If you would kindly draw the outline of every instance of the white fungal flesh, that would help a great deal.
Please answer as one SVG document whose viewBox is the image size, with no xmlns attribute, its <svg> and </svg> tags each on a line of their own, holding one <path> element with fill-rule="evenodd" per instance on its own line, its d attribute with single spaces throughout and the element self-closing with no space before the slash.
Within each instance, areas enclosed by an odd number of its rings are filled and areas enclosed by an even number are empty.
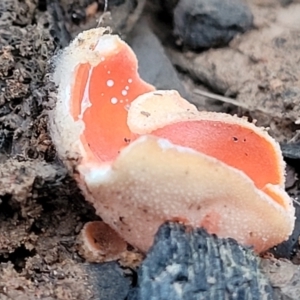
<svg viewBox="0 0 300 300">
<path fill-rule="evenodd" d="M 101 53 L 105 52 L 106 53 L 112 53 L 117 50 L 119 45 L 117 40 L 111 38 L 111 35 L 104 35 L 98 41 L 95 48 L 95 51 L 99 51 Z"/>
<path fill-rule="evenodd" d="M 86 85 L 84 92 L 83 98 L 81 104 L 81 111 L 79 117 L 79 119 L 82 119 L 85 112 L 87 108 L 88 108 L 92 106 L 92 103 L 90 101 L 89 94 L 90 82 L 93 69 L 92 67 L 89 71 L 88 77 Z"/>
<path fill-rule="evenodd" d="M 102 166 L 90 164 L 89 165 L 87 169 L 87 165 L 83 168 L 80 169 L 83 175 L 84 175 L 85 181 L 92 185 L 101 185 L 101 184 L 110 180 L 110 178 L 112 170 L 111 165 L 100 165 Z"/>
</svg>

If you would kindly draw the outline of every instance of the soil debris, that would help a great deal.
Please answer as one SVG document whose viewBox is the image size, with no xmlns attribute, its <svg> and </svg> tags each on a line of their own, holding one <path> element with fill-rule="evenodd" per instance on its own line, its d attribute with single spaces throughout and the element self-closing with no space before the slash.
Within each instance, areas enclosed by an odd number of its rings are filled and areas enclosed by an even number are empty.
<svg viewBox="0 0 300 300">
<path fill-rule="evenodd" d="M 67 175 L 67 171 L 57 159 L 54 148 L 48 134 L 46 109 L 53 104 L 48 101 L 48 95 L 52 92 L 47 71 L 49 60 L 53 55 L 56 48 L 62 46 L 52 33 L 55 29 L 55 21 L 40 1 L 5 0 L 0 3 L 0 156 L 0 299 L 91 299 L 93 295 L 89 287 L 87 272 L 81 263 L 82 259 L 75 253 L 75 237 L 87 220 L 97 219 L 91 207 L 84 201 L 75 184 Z M 78 285 L 79 280 L 83 285 Z"/>
</svg>

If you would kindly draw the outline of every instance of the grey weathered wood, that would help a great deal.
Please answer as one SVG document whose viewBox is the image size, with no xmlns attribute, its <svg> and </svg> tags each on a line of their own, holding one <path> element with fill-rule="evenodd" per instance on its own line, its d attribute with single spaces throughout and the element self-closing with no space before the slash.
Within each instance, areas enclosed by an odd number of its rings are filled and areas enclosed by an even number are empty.
<svg viewBox="0 0 300 300">
<path fill-rule="evenodd" d="M 138 284 L 135 290 L 130 293 L 128 300 L 166 299 L 179 300 L 185 299 L 188 300 L 211 299 L 215 300 L 222 299 L 273 299 L 273 293 L 272 288 L 267 278 L 262 273 L 259 267 L 259 258 L 254 254 L 252 250 L 242 247 L 235 241 L 231 239 L 219 239 L 215 236 L 210 235 L 203 229 L 192 229 L 179 224 L 171 223 L 167 223 L 160 228 L 155 239 L 155 243 L 140 268 L 138 275 Z"/>
</svg>

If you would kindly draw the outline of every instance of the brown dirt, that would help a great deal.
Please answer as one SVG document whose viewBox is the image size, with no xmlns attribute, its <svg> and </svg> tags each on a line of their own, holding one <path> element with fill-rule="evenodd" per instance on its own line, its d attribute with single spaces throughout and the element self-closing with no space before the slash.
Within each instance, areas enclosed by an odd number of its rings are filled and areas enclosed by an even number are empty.
<svg viewBox="0 0 300 300">
<path fill-rule="evenodd" d="M 48 62 L 59 42 L 51 33 L 54 28 L 52 16 L 38 5 L 38 1 L 26 1 L 8 0 L 0 2 L 0 84 L 1 88 L 0 99 L 0 137 L 1 149 L 0 158 L 1 162 L 0 173 L 1 182 L 0 187 L 0 299 L 89 299 L 93 293 L 84 285 L 88 283 L 83 261 L 76 253 L 76 236 L 86 221 L 96 219 L 92 208 L 85 202 L 72 179 L 68 177 L 65 169 L 56 158 L 55 151 L 47 131 L 47 117 L 44 110 L 52 105 L 47 98 L 52 89 L 48 83 L 47 68 Z M 78 280 L 84 284 L 78 286 Z"/>
<path fill-rule="evenodd" d="M 84 260 L 77 253 L 76 237 L 85 223 L 91 220 L 98 220 L 93 208 L 85 201 L 73 180 L 57 157 L 47 129 L 47 110 L 54 106 L 55 88 L 50 80 L 51 66 L 49 61 L 60 47 L 67 45 L 71 37 L 84 28 L 95 26 L 95 5 L 93 0 L 55 0 L 51 1 L 35 0 L 0 0 L 0 7 L 0 299 L 95 299 L 95 292 Z M 287 118 L 288 138 L 295 137 L 297 127 L 293 123 L 297 118 L 295 112 L 299 105 L 300 84 L 295 77 L 299 78 L 298 58 L 299 38 L 299 28 L 281 32 L 282 38 L 278 39 L 273 48 L 267 47 L 276 63 L 264 66 L 263 71 L 256 71 L 262 58 L 254 53 L 247 53 L 247 44 L 253 39 L 259 42 L 270 34 L 264 28 L 264 17 L 267 22 L 274 15 L 284 18 L 283 8 L 270 0 L 272 13 L 267 13 L 268 5 L 260 11 L 257 18 L 258 37 L 252 37 L 253 33 L 248 34 L 244 42 L 239 39 L 233 42 L 229 49 L 215 50 L 203 54 L 202 62 L 217 59 L 212 65 L 219 63 L 219 57 L 213 58 L 220 50 L 222 58 L 224 53 L 234 51 L 228 62 L 233 58 L 238 59 L 247 74 L 250 87 L 244 86 L 240 75 L 238 82 L 233 71 L 225 85 L 208 86 L 214 91 L 225 93 L 230 90 L 230 95 L 238 95 L 236 99 L 255 98 L 257 102 L 250 104 L 256 106 L 269 100 L 281 102 L 284 94 L 292 99 L 293 106 L 283 101 L 279 108 L 269 110 L 277 114 L 283 112 Z M 294 175 L 293 164 L 289 172 L 294 194 L 298 194 L 298 187 Z M 117 27 L 122 29 L 133 25 L 125 18 Z M 245 55 L 252 58 L 250 71 L 246 69 L 250 66 L 244 63 Z M 281 137 L 286 133 L 276 126 L 274 135 Z M 284 60 L 284 72 L 280 60 L 288 53 L 288 63 Z M 81 16 L 83 10 L 89 14 L 88 20 Z M 294 4 L 290 11 L 298 10 L 300 5 Z M 198 87 L 191 79 L 189 74 L 189 83 L 194 87 Z M 213 74 L 223 80 L 222 72 Z M 243 86 L 241 90 L 236 86 L 236 82 Z M 222 111 L 229 108 L 222 106 Z M 257 90 L 257 82 L 261 83 Z M 211 55 L 208 60 L 206 55 Z M 263 123 L 263 118 L 258 120 Z"/>
</svg>

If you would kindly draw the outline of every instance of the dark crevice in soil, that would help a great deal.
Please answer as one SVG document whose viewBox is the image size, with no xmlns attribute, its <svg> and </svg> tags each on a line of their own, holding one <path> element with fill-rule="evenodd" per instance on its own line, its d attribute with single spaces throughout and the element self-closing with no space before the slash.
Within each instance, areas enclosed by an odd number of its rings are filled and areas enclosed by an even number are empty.
<svg viewBox="0 0 300 300">
<path fill-rule="evenodd" d="M 10 202 L 12 197 L 12 196 L 8 194 L 1 197 L 0 198 L 0 220 L 5 219 L 9 219 L 13 217 L 15 213 L 15 207 L 12 206 Z"/>
<path fill-rule="evenodd" d="M 26 249 L 24 245 L 21 245 L 21 246 L 15 249 L 14 252 L 8 254 L 0 255 L 0 263 L 4 263 L 11 262 L 13 265 L 15 270 L 19 273 L 21 273 L 25 266 L 26 261 L 29 257 L 33 257 L 36 253 L 36 251 L 35 250 L 29 251 L 31 250 Z"/>
</svg>

